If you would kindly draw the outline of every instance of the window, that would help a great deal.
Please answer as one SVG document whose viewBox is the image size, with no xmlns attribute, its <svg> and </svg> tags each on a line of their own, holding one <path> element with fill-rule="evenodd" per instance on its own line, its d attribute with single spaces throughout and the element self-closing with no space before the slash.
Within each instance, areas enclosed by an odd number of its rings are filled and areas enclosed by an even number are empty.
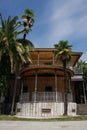
<svg viewBox="0 0 87 130">
<path fill-rule="evenodd" d="M 45 88 L 45 92 L 52 92 L 52 86 L 46 86 Z"/>
<path fill-rule="evenodd" d="M 28 91 L 28 86 L 23 86 L 23 93 L 29 92 Z"/>
</svg>

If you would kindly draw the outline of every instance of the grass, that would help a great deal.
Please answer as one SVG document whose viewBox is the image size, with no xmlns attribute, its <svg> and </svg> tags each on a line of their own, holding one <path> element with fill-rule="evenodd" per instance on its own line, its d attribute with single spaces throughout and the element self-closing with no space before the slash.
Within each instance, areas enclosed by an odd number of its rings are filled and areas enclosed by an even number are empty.
<svg viewBox="0 0 87 130">
<path fill-rule="evenodd" d="M 71 117 L 73 116 L 63 116 L 65 117 L 62 116 L 58 118 L 52 118 L 46 119 L 48 118 L 42 119 L 36 119 L 36 118 L 34 119 L 30 118 L 32 119 L 28 118 L 19 118 L 14 116 L 6 115 L 0 115 L 0 120 L 13 121 L 80 121 L 87 120 L 87 116 L 77 116 Z"/>
</svg>

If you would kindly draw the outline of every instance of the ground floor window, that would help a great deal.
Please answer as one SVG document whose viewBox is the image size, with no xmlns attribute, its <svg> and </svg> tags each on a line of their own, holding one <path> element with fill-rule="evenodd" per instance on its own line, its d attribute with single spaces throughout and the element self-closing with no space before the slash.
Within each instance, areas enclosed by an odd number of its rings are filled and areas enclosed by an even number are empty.
<svg viewBox="0 0 87 130">
<path fill-rule="evenodd" d="M 45 92 L 52 92 L 52 86 L 45 86 Z"/>
<path fill-rule="evenodd" d="M 24 84 L 23 89 L 23 93 L 27 93 L 28 91 L 28 86 L 25 86 Z"/>
</svg>

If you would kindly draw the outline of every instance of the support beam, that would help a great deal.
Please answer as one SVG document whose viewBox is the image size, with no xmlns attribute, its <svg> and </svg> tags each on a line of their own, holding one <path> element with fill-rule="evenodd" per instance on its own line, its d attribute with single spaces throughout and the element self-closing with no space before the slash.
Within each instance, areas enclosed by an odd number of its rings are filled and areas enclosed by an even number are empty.
<svg viewBox="0 0 87 130">
<path fill-rule="evenodd" d="M 54 59 L 55 59 L 54 50 L 53 52 L 53 66 L 55 64 Z"/>
<path fill-rule="evenodd" d="M 20 101 L 22 104 L 23 97 L 22 99 L 23 93 L 23 81 L 22 79 L 21 88 L 21 92 Z"/>
<path fill-rule="evenodd" d="M 67 100 L 70 100 L 72 102 L 73 101 L 72 94 L 71 81 L 71 77 L 69 75 L 69 86 L 68 91 L 70 95 L 70 99 Z"/>
<path fill-rule="evenodd" d="M 55 70 L 55 87 L 56 97 L 56 103 L 58 99 L 57 98 L 58 98 L 57 95 L 57 75 Z"/>
<path fill-rule="evenodd" d="M 37 73 L 36 71 L 35 80 L 35 93 L 34 102 L 38 101 L 37 100 Z"/>
<path fill-rule="evenodd" d="M 84 99 L 85 105 L 86 103 L 86 96 L 85 87 L 84 80 L 83 82 L 83 87 Z"/>
<path fill-rule="evenodd" d="M 38 67 L 39 65 L 39 50 L 38 52 Z"/>
</svg>

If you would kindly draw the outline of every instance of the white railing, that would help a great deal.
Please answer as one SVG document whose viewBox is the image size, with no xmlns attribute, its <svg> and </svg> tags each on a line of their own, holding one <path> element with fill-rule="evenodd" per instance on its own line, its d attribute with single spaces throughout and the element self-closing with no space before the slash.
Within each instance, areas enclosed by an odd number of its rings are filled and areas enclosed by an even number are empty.
<svg viewBox="0 0 87 130">
<path fill-rule="evenodd" d="M 35 92 L 37 93 L 33 92 L 32 93 L 32 97 L 30 100 L 29 95 L 31 95 L 27 92 L 28 93 L 22 93 L 19 97 L 19 102 L 27 102 L 31 101 L 36 102 L 57 102 L 55 101 L 60 102 L 64 101 L 63 100 L 63 96 L 61 92 Z M 67 96 L 69 102 L 72 102 L 73 101 L 72 94 L 69 93 Z"/>
<path fill-rule="evenodd" d="M 83 74 L 83 71 L 82 67 L 73 67 L 73 70 L 75 74 Z"/>
<path fill-rule="evenodd" d="M 27 91 L 26 93 L 22 93 L 19 97 L 19 101 L 22 102 L 29 102 L 29 93 Z"/>
<path fill-rule="evenodd" d="M 58 92 L 35 92 L 37 93 L 33 92 L 32 95 L 32 101 L 37 101 L 46 102 L 51 101 L 55 102 L 56 101 L 61 102 L 62 100 L 62 93 Z"/>
</svg>

